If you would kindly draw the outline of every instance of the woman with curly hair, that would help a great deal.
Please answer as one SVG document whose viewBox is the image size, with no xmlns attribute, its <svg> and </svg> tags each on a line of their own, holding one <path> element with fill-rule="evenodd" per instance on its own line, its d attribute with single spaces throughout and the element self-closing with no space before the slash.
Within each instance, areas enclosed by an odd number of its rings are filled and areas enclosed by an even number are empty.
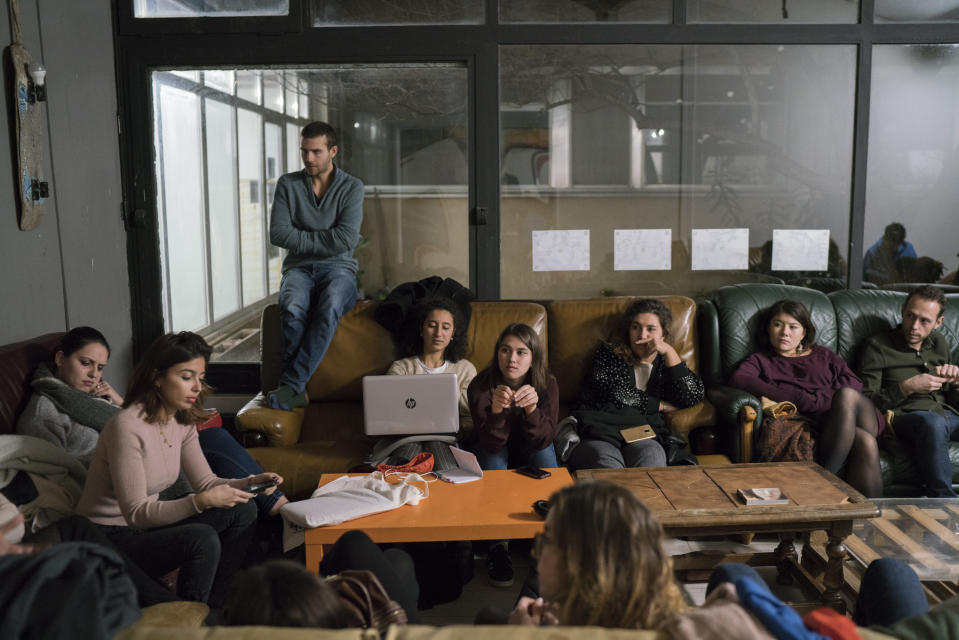
<svg viewBox="0 0 959 640">
<path fill-rule="evenodd" d="M 418 333 L 411 334 L 402 348 L 410 356 L 393 362 L 387 371 L 387 375 L 406 375 L 452 373 L 456 375 L 460 394 L 460 413 L 469 415 L 467 392 L 469 384 L 476 375 L 475 366 L 465 358 L 467 349 L 466 326 L 456 305 L 448 298 L 437 297 L 420 302 L 412 311 L 414 315 L 413 325 L 419 329 Z"/>
<path fill-rule="evenodd" d="M 649 424 L 658 434 L 666 429 L 665 414 L 700 403 L 704 394 L 704 387 L 700 378 L 688 368 L 669 341 L 672 315 L 667 306 L 658 300 L 649 298 L 635 301 L 626 308 L 608 339 L 599 346 L 595 354 L 591 371 L 583 385 L 578 410 L 573 414 L 579 423 L 578 429 L 582 440 L 571 452 L 567 463 L 574 469 L 666 466 L 667 461 L 666 451 L 657 437 L 627 442 L 621 432 L 624 427 Z"/>
</svg>

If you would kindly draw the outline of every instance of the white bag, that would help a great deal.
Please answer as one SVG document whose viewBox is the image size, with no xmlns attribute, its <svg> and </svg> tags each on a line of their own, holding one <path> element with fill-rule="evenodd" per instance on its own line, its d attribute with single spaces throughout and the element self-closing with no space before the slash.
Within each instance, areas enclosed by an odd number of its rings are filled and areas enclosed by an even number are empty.
<svg viewBox="0 0 959 640">
<path fill-rule="evenodd" d="M 284 520 L 284 551 L 303 543 L 303 531 L 307 528 L 336 524 L 364 516 L 395 509 L 406 504 L 415 505 L 428 496 L 428 484 L 419 474 L 409 474 L 401 478 L 399 482 L 387 482 L 382 472 L 376 471 L 367 476 L 343 476 L 315 490 L 309 499 L 288 503 L 280 509 Z M 416 481 L 424 482 L 423 489 L 409 483 Z M 400 478 L 395 474 L 390 477 Z"/>
</svg>

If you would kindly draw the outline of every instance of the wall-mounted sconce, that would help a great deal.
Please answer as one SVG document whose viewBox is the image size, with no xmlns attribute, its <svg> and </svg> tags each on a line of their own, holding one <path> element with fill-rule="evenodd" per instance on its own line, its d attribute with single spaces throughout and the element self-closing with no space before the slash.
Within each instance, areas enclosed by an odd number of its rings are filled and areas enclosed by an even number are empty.
<svg viewBox="0 0 959 640">
<path fill-rule="evenodd" d="M 27 92 L 28 96 L 28 101 L 31 103 L 46 101 L 45 77 L 47 72 L 45 68 L 41 63 L 33 62 L 28 66 L 28 72 L 32 80 L 29 84 Z"/>
</svg>

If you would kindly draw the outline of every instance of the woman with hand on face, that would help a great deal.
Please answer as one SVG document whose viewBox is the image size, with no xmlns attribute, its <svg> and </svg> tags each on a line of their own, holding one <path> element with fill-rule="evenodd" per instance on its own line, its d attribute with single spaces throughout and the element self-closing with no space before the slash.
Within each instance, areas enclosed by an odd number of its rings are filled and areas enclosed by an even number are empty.
<svg viewBox="0 0 959 640">
<path fill-rule="evenodd" d="M 476 375 L 475 367 L 465 356 L 467 348 L 466 335 L 466 328 L 460 320 L 461 316 L 454 303 L 449 298 L 433 298 L 420 303 L 413 310 L 416 325 L 420 332 L 404 346 L 404 350 L 414 355 L 393 362 L 387 372 L 388 375 L 409 375 L 451 373 L 455 374 L 460 391 L 460 410 L 462 414 L 469 415 L 467 392 L 468 386 Z"/>
<path fill-rule="evenodd" d="M 152 344 L 137 367 L 121 412 L 111 419 L 101 433 L 77 511 L 99 525 L 110 540 L 152 576 L 161 575 L 179 567 L 177 592 L 184 599 L 206 602 L 214 609 L 222 607 L 231 581 L 247 551 L 258 513 L 246 488 L 269 481 L 283 482 L 276 473 L 264 473 L 237 479 L 218 478 L 212 471 L 200 447 L 196 427 L 210 417 L 201 405 L 209 390 L 204 380 L 211 349 L 201 337 L 188 331 L 160 337 Z M 196 493 L 172 500 L 160 501 L 157 494 L 174 482 L 182 469 Z"/>
<path fill-rule="evenodd" d="M 835 475 L 846 464 L 846 481 L 867 497 L 882 497 L 882 481 L 879 463 L 877 436 L 884 421 L 875 406 L 861 392 L 863 383 L 851 370 L 843 359 L 829 349 L 815 344 L 816 330 L 808 310 L 800 301 L 780 300 L 765 311 L 760 322 L 756 340 L 765 348 L 743 359 L 728 381 L 728 385 L 777 402 L 787 401 L 795 404 L 800 414 L 813 420 L 815 425 L 817 462 Z"/>
<path fill-rule="evenodd" d="M 621 431 L 629 426 L 647 424 L 653 427 L 665 427 L 665 414 L 700 403 L 704 394 L 704 387 L 700 378 L 688 368 L 668 341 L 672 315 L 663 303 L 654 299 L 640 299 L 629 305 L 620 318 L 608 341 L 602 343 L 596 351 L 591 371 L 583 385 L 578 411 L 573 414 L 580 422 L 579 429 L 582 440 L 570 453 L 568 463 L 574 469 L 666 466 L 667 462 L 665 450 L 657 438 L 646 438 L 627 443 Z"/>
<path fill-rule="evenodd" d="M 102 376 L 110 356 L 109 344 L 101 332 L 92 327 L 82 326 L 67 331 L 55 353 L 53 363 L 39 365 L 31 382 L 34 393 L 18 419 L 16 430 L 18 434 L 32 436 L 48 441 L 62 449 L 88 467 L 102 430 L 109 420 L 119 412 L 125 400 Z M 260 466 L 239 443 L 225 429 L 212 427 L 200 431 L 199 442 L 204 454 L 214 471 L 224 477 L 241 478 L 262 473 Z M 289 501 L 279 490 L 270 495 L 258 494 L 255 501 L 262 517 L 277 515 L 280 508 Z M 181 482 L 162 497 L 181 488 Z"/>
<path fill-rule="evenodd" d="M 18 420 L 16 430 L 18 434 L 41 438 L 58 446 L 87 466 L 93 454 L 100 432 L 124 400 L 101 376 L 110 356 L 110 348 L 103 334 L 91 327 L 76 327 L 65 334 L 51 364 L 43 363 L 38 366 L 31 382 L 34 392 Z"/>
</svg>

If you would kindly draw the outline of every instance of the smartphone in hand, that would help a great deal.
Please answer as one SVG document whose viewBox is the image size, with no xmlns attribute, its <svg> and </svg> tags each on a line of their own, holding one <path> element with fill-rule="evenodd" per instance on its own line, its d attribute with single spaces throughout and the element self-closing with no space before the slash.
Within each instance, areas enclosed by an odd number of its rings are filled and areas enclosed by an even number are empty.
<svg viewBox="0 0 959 640">
<path fill-rule="evenodd" d="M 517 468 L 515 472 L 537 479 L 543 479 L 551 476 L 551 472 L 534 466 L 527 465 L 522 467 Z"/>
<path fill-rule="evenodd" d="M 277 484 L 273 479 L 268 481 L 252 485 L 245 488 L 243 490 L 249 493 L 258 494 L 263 492 L 270 488 L 277 486 Z"/>
</svg>

